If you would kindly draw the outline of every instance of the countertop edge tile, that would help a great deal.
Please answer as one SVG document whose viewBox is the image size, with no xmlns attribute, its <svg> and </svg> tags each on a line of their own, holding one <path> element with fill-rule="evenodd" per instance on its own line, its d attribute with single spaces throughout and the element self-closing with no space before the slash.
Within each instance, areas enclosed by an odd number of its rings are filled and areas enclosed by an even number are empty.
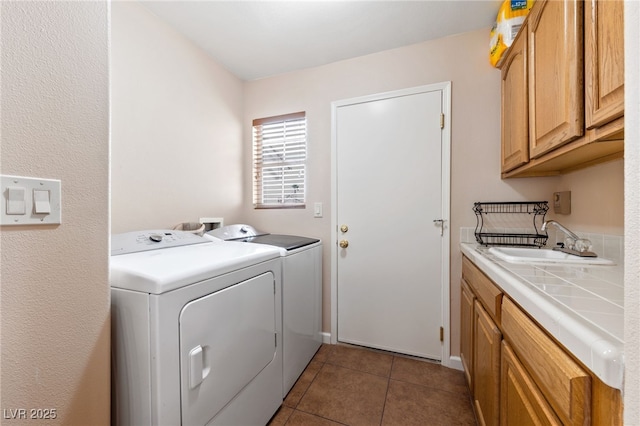
<svg viewBox="0 0 640 426">
<path fill-rule="evenodd" d="M 624 359 L 624 343 L 614 337 L 612 333 L 603 328 L 597 326 L 587 319 L 581 316 L 550 296 L 534 289 L 522 278 L 505 268 L 509 268 L 486 253 L 487 249 L 472 243 L 460 243 L 461 252 L 470 259 L 512 299 L 519 305 L 551 335 L 607 385 L 617 389 L 622 389 L 623 385 Z"/>
</svg>

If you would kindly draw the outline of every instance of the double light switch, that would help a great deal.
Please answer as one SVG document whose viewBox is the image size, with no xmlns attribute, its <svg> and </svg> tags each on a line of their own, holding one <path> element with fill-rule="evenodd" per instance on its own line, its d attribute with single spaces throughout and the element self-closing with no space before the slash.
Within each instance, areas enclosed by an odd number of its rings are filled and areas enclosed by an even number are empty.
<svg viewBox="0 0 640 426">
<path fill-rule="evenodd" d="M 0 225 L 57 224 L 61 224 L 61 180 L 44 179 L 3 175 L 0 178 L 2 194 L 0 212 Z"/>
</svg>

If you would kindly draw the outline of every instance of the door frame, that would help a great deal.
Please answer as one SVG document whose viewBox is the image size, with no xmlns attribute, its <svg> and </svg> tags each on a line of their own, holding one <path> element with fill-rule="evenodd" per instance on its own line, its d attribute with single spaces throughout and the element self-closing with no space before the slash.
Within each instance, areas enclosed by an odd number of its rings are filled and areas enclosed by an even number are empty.
<svg viewBox="0 0 640 426">
<path fill-rule="evenodd" d="M 337 344 L 337 322 L 338 318 L 337 299 L 338 288 L 337 261 L 338 256 L 337 189 L 337 131 L 336 120 L 338 107 L 402 96 L 412 95 L 425 92 L 442 91 L 442 109 L 444 116 L 444 127 L 442 131 L 441 171 L 442 185 L 442 219 L 444 219 L 444 233 L 441 241 L 442 263 L 441 292 L 441 322 L 444 332 L 442 345 L 441 364 L 445 366 L 458 365 L 451 359 L 450 336 L 450 233 L 451 149 L 451 81 L 447 81 L 439 83 L 432 84 L 335 101 L 331 102 L 331 130 L 332 134 L 331 149 L 331 232 L 332 238 L 331 245 L 331 328 L 330 343 Z"/>
</svg>

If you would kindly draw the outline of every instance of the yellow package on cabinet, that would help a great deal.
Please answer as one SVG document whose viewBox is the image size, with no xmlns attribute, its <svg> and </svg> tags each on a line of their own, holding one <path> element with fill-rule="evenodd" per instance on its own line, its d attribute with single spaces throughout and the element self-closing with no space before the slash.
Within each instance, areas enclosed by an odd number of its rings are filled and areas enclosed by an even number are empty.
<svg viewBox="0 0 640 426">
<path fill-rule="evenodd" d="M 500 7 L 495 23 L 490 32 L 490 61 L 493 66 L 497 64 L 502 55 L 513 42 L 529 11 L 533 5 L 534 0 L 505 0 Z"/>
</svg>

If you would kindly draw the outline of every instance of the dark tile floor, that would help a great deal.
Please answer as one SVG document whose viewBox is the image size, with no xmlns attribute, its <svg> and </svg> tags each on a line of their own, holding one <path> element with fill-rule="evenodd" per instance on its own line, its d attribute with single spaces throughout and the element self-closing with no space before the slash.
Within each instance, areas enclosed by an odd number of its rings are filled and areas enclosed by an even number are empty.
<svg viewBox="0 0 640 426">
<path fill-rule="evenodd" d="M 421 426 L 436 425 L 476 425 L 468 389 L 462 372 L 444 367 L 438 364 L 409 358 L 383 352 L 342 345 L 323 345 L 319 350 L 289 393 L 278 411 L 270 421 L 269 426 L 284 425 L 290 426 L 299 425 L 311 426 L 332 425 L 398 425 L 404 426 L 417 425 Z"/>
</svg>

